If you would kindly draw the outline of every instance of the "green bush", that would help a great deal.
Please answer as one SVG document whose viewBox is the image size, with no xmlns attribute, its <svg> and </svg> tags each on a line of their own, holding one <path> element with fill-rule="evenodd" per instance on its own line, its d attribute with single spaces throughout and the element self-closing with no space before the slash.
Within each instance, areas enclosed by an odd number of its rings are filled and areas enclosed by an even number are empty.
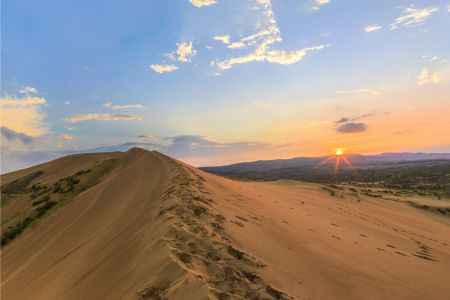
<svg viewBox="0 0 450 300">
<path fill-rule="evenodd" d="M 1 187 L 1 193 L 4 194 L 14 194 L 27 192 L 27 188 L 30 183 L 36 178 L 42 175 L 43 173 L 42 171 L 38 171 L 26 175 L 19 179 L 13 181 L 6 184 Z"/>
</svg>

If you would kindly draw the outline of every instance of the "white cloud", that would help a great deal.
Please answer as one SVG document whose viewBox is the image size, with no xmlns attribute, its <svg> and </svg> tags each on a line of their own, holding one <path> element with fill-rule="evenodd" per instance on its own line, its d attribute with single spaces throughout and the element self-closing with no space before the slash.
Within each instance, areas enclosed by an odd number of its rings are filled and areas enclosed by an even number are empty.
<svg viewBox="0 0 450 300">
<path fill-rule="evenodd" d="M 430 7 L 419 9 L 421 8 L 415 8 L 415 6 L 411 5 L 404 10 L 403 15 L 395 19 L 391 26 L 391 30 L 393 30 L 403 26 L 404 27 L 408 27 L 421 24 L 425 22 L 432 14 L 439 9 L 435 7 Z"/>
<path fill-rule="evenodd" d="M 175 52 L 168 53 L 166 55 L 170 60 L 184 63 L 191 62 L 192 59 L 197 53 L 193 46 L 193 41 L 187 42 L 177 43 L 177 48 Z M 149 66 L 153 70 L 158 73 L 172 72 L 178 69 L 178 66 L 172 64 L 166 65 L 154 64 Z"/>
<path fill-rule="evenodd" d="M 212 61 L 211 64 L 221 70 L 227 70 L 236 64 L 243 64 L 251 62 L 267 62 L 287 65 L 295 63 L 301 60 L 309 51 L 320 50 L 328 46 L 329 45 L 320 45 L 289 51 L 275 49 L 271 49 L 273 45 L 282 41 L 280 30 L 277 24 L 270 0 L 256 0 L 257 9 L 262 12 L 262 20 L 258 23 L 260 30 L 253 34 L 242 38 L 237 41 L 233 42 L 230 41 L 229 48 L 238 49 L 253 47 L 253 51 L 245 55 L 232 57 L 224 60 L 220 60 Z"/>
<path fill-rule="evenodd" d="M 274 50 L 268 51 L 265 60 L 269 62 L 277 63 L 281 64 L 288 65 L 295 63 L 299 61 L 310 51 L 315 51 L 323 49 L 329 45 L 318 45 L 320 46 L 316 46 L 304 48 L 299 50 L 291 51 Z"/>
<path fill-rule="evenodd" d="M 314 3 L 314 4 L 311 8 L 311 10 L 316 10 L 314 11 L 320 10 L 320 7 L 324 5 L 328 4 L 332 1 L 330 0 L 315 0 Z"/>
<path fill-rule="evenodd" d="M 217 1 L 215 0 L 189 0 L 189 2 L 193 5 L 197 7 L 210 6 L 211 6 L 217 3 Z"/>
<path fill-rule="evenodd" d="M 68 106 L 69 105 L 72 103 L 69 101 L 65 101 L 64 104 Z"/>
<path fill-rule="evenodd" d="M 30 86 L 26 86 L 19 90 L 19 93 L 24 94 L 34 94 L 38 93 L 38 90 L 35 88 Z"/>
<path fill-rule="evenodd" d="M 74 130 L 76 128 L 74 127 L 65 126 L 64 129 L 70 131 Z"/>
<path fill-rule="evenodd" d="M 46 99 L 32 96 L 25 96 L 21 98 L 7 96 L 0 98 L 1 121 L 1 125 L 10 129 L 16 132 L 22 133 L 34 137 L 43 135 L 48 132 L 48 127 L 43 123 L 46 116 L 45 112 L 42 111 L 41 106 L 46 103 Z"/>
<path fill-rule="evenodd" d="M 230 42 L 230 37 L 229 35 L 226 35 L 222 36 L 215 36 L 214 39 L 215 40 L 223 42 L 225 44 L 229 44 Z"/>
<path fill-rule="evenodd" d="M 111 106 L 112 111 L 113 110 L 128 109 L 136 108 L 134 109 L 140 109 L 144 107 L 143 105 L 139 104 L 131 104 L 129 105 L 115 105 Z"/>
<path fill-rule="evenodd" d="M 0 99 L 0 104 L 3 106 L 15 107 L 30 106 L 44 104 L 46 103 L 46 99 L 39 97 L 30 96 L 26 96 L 22 98 L 15 98 L 7 96 Z"/>
<path fill-rule="evenodd" d="M 379 95 L 379 91 L 373 89 L 361 88 L 362 89 L 348 90 L 343 90 L 336 92 L 339 94 L 369 94 L 375 96 Z"/>
<path fill-rule="evenodd" d="M 197 53 L 195 49 L 193 47 L 192 41 L 188 43 L 187 42 L 177 43 L 177 48 L 176 52 L 178 56 L 177 59 L 180 62 L 191 62 L 191 60 Z"/>
<path fill-rule="evenodd" d="M 88 114 L 82 114 L 62 119 L 67 122 L 74 123 L 90 120 L 109 121 L 120 121 L 137 120 L 141 120 L 141 117 L 135 115 L 119 114 L 113 114 L 105 113 L 101 114 L 97 113 L 92 113 Z"/>
<path fill-rule="evenodd" d="M 383 26 L 378 25 L 374 24 L 376 25 L 369 25 L 364 28 L 364 31 L 367 32 L 372 32 L 377 31 L 383 28 L 381 27 Z"/>
<path fill-rule="evenodd" d="M 139 109 L 144 108 L 144 106 L 140 104 L 121 105 L 113 105 L 112 102 L 108 102 L 103 104 L 104 107 L 109 108 L 113 110 L 128 109 L 133 109 L 131 108 Z"/>
<path fill-rule="evenodd" d="M 231 49 L 238 49 L 245 48 L 245 46 L 246 46 L 244 42 L 238 41 L 240 42 L 234 42 L 228 45 L 227 47 Z"/>
<path fill-rule="evenodd" d="M 436 72 L 430 72 L 427 68 L 423 68 L 420 74 L 419 74 L 417 83 L 420 85 L 422 85 L 432 83 L 437 84 L 441 82 L 441 78 L 439 74 Z"/>
<path fill-rule="evenodd" d="M 162 73 L 168 72 L 172 72 L 178 69 L 178 67 L 174 65 L 167 65 L 153 64 L 149 67 L 154 71 L 161 74 Z"/>
<path fill-rule="evenodd" d="M 69 140 L 73 140 L 75 137 L 75 135 L 71 134 L 61 134 L 58 136 L 60 140 L 68 141 Z"/>
<path fill-rule="evenodd" d="M 422 58 L 427 60 L 431 62 L 437 62 L 444 63 L 446 60 L 436 55 L 422 55 Z"/>
</svg>

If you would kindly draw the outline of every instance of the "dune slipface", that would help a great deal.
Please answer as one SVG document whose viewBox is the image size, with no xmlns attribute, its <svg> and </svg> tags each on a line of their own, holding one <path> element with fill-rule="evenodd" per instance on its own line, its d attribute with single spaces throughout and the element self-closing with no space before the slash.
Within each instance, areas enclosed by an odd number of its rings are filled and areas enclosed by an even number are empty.
<svg viewBox="0 0 450 300">
<path fill-rule="evenodd" d="M 132 149 L 125 153 L 86 154 L 67 157 L 42 165 L 2 176 L 2 234 L 26 216 L 30 216 L 29 222 L 20 234 L 11 237 L 2 247 L 2 273 L 1 292 L 3 299 L 379 299 L 448 299 L 450 295 L 450 220 L 400 203 L 353 195 L 339 189 L 331 193 L 318 185 L 287 181 L 267 183 L 237 182 L 205 173 L 161 154 L 140 149 Z"/>
</svg>

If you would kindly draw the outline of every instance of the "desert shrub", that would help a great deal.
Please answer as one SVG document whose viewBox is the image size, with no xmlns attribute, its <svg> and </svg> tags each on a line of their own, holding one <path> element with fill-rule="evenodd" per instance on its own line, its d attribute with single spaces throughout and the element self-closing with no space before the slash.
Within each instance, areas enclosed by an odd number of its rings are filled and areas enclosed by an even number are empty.
<svg viewBox="0 0 450 300">
<path fill-rule="evenodd" d="M 32 205 L 33 206 L 35 206 L 48 201 L 50 200 L 50 195 L 46 194 L 48 195 L 44 195 L 41 199 L 38 200 L 33 202 Z"/>
<path fill-rule="evenodd" d="M 50 208 L 57 204 L 57 202 L 53 201 L 49 201 L 44 204 L 44 205 L 37 208 L 33 214 L 27 217 L 23 220 L 11 228 L 10 228 L 3 233 L 1 239 L 1 246 L 5 245 L 19 235 L 34 221 L 38 219 L 44 215 Z"/>
<path fill-rule="evenodd" d="M 44 204 L 44 205 L 37 207 L 35 211 L 36 215 L 36 218 L 38 218 L 45 214 L 47 211 L 55 205 L 58 203 L 55 201 L 49 201 Z"/>
<path fill-rule="evenodd" d="M 27 191 L 27 188 L 30 183 L 36 178 L 42 175 L 43 173 L 42 171 L 38 171 L 26 175 L 21 178 L 18 179 L 13 181 L 6 184 L 1 187 L 1 193 L 4 194 L 12 194 L 23 193 Z"/>
<path fill-rule="evenodd" d="M 91 172 L 91 169 L 86 169 L 88 170 L 82 170 L 76 173 L 75 172 L 75 176 L 80 176 L 88 173 Z"/>
</svg>

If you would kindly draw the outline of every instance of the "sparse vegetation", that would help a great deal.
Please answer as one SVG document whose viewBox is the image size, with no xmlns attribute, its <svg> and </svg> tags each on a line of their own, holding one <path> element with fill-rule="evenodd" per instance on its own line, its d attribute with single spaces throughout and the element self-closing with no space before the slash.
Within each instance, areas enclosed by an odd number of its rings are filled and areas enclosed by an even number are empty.
<svg viewBox="0 0 450 300">
<path fill-rule="evenodd" d="M 18 223 L 13 227 L 8 229 L 2 234 L 1 241 L 1 246 L 5 245 L 19 235 L 31 224 L 36 220 L 43 216 L 50 208 L 51 208 L 58 203 L 54 201 L 48 201 L 44 205 L 37 207 L 31 215 L 27 217 L 22 221 Z"/>
<path fill-rule="evenodd" d="M 9 218 L 9 225 L 15 219 L 21 216 L 21 220 L 4 230 L 2 225 L 1 247 L 7 244 L 19 235 L 28 227 L 32 224 L 37 222 L 51 210 L 61 206 L 70 201 L 82 192 L 98 184 L 102 176 L 114 166 L 116 160 L 111 159 L 102 161 L 97 164 L 90 169 L 80 171 L 70 176 L 63 178 L 58 181 L 48 185 L 40 183 L 36 183 L 29 187 L 32 181 L 42 175 L 42 171 L 31 173 L 19 179 L 6 184 L 1 187 L 2 197 L 2 206 L 3 204 L 3 197 L 7 197 L 14 200 L 14 194 L 24 194 L 25 199 L 36 200 L 30 203 L 30 207 L 22 212 L 18 212 L 14 214 L 14 218 Z"/>
<path fill-rule="evenodd" d="M 18 179 L 1 186 L 1 193 L 4 194 L 13 194 L 24 193 L 28 192 L 27 188 L 30 183 L 35 179 L 43 174 L 43 172 L 42 171 L 38 171 L 26 175 Z"/>
<path fill-rule="evenodd" d="M 320 161 L 303 162 L 303 165 L 295 166 L 264 166 L 262 161 L 260 166 L 252 163 L 234 166 L 203 168 L 205 170 L 220 175 L 246 181 L 252 180 L 261 181 L 269 181 L 283 179 L 301 180 L 306 182 L 325 183 L 334 189 L 338 189 L 338 184 L 350 184 L 357 187 L 372 187 L 386 190 L 388 194 L 413 195 L 420 195 L 433 197 L 437 199 L 450 198 L 450 159 L 437 159 L 433 160 L 404 161 L 388 162 L 354 163 L 352 169 L 342 165 L 336 175 L 333 164 L 317 167 Z M 353 188 L 349 190 L 356 193 L 357 189 Z"/>
</svg>

